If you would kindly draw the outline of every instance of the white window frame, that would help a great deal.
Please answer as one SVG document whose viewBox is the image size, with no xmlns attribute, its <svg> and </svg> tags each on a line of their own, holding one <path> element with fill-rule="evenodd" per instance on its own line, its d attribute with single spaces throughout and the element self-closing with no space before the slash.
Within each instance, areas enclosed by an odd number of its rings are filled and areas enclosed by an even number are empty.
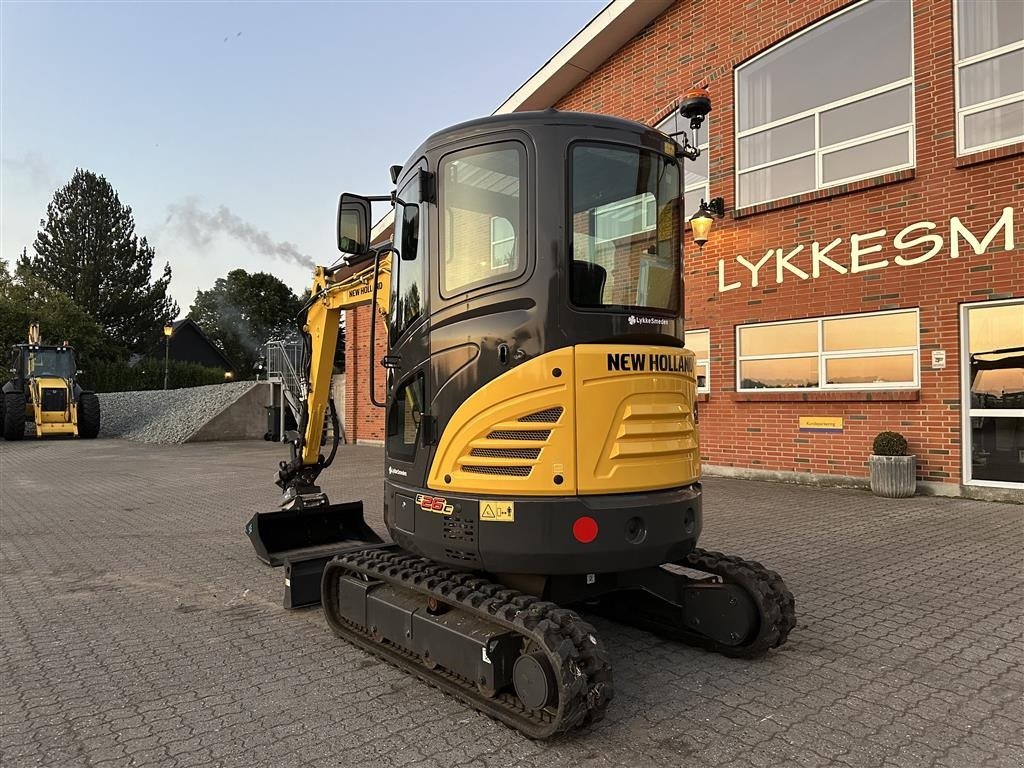
<svg viewBox="0 0 1024 768">
<path fill-rule="evenodd" d="M 972 147 L 965 147 L 965 118 L 973 114 L 990 110 L 1006 105 L 1024 101 L 1024 91 L 999 97 L 966 107 L 961 107 L 960 82 L 961 70 L 972 65 L 1010 53 L 1024 49 L 1024 40 L 1019 41 L 988 51 L 965 58 L 960 60 L 959 39 L 959 0 L 953 0 L 953 45 L 957 148 L 957 156 L 960 157 L 1018 143 L 1024 142 L 1024 130 L 1015 136 L 1002 140 Z"/>
<path fill-rule="evenodd" d="M 711 160 L 709 152 L 710 132 L 710 117 L 706 117 L 702 127 L 705 132 L 706 140 L 696 146 L 701 155 L 708 154 L 708 178 L 703 182 L 686 185 L 684 180 L 683 191 L 684 201 L 687 193 L 702 190 L 702 200 L 710 201 L 710 180 Z M 655 129 L 669 135 L 663 126 L 670 121 L 675 120 L 678 116 L 677 111 L 673 110 L 670 114 L 663 118 L 655 125 Z M 680 166 L 680 173 L 685 181 L 685 166 Z"/>
<path fill-rule="evenodd" d="M 1014 483 L 1010 481 L 999 481 L 974 479 L 971 453 L 972 443 L 971 430 L 971 416 L 991 417 L 1024 418 L 1024 409 L 994 409 L 972 408 L 970 401 L 971 395 L 969 335 L 968 315 L 970 309 L 985 307 L 1020 304 L 1021 297 L 1002 300 L 974 302 L 961 304 L 959 313 L 960 329 L 959 358 L 961 389 L 961 434 L 960 438 L 962 481 L 964 485 L 997 488 L 1015 488 L 1024 489 L 1024 483 Z"/>
<path fill-rule="evenodd" d="M 495 222 L 500 219 L 505 221 L 509 221 L 503 217 L 492 216 L 490 220 L 490 264 L 492 272 L 499 269 L 508 269 L 511 264 L 511 260 L 506 264 L 495 264 L 495 252 L 494 250 L 496 246 L 515 242 L 515 232 L 509 237 L 495 239 Z"/>
<path fill-rule="evenodd" d="M 710 350 L 711 333 L 709 328 L 700 328 L 684 331 L 684 337 L 693 334 L 707 334 L 708 338 L 708 358 L 696 358 L 695 362 L 697 366 L 703 365 L 706 372 L 705 379 L 705 384 L 702 386 L 698 384 L 697 389 L 697 394 L 710 394 L 711 388 L 710 383 L 711 379 Z"/>
<path fill-rule="evenodd" d="M 738 392 L 793 392 L 887 390 L 911 390 L 920 389 L 920 308 L 904 308 L 904 309 L 825 316 L 814 318 L 801 318 L 779 321 L 737 325 L 735 331 L 736 367 L 736 387 Z M 870 317 L 910 313 L 914 314 L 917 342 L 914 346 L 875 348 L 835 351 L 824 351 L 824 322 L 839 319 Z M 830 360 L 842 358 L 885 357 L 913 354 L 913 381 L 895 382 L 832 384 L 826 383 L 826 363 Z M 760 355 L 743 355 L 740 343 L 740 332 L 742 328 L 791 325 L 817 321 L 817 351 Z M 816 356 L 818 363 L 818 387 L 760 387 L 742 388 L 742 363 L 746 361 L 794 358 L 810 358 Z"/>
<path fill-rule="evenodd" d="M 735 200 L 740 203 L 740 175 L 810 156 L 815 158 L 815 186 L 807 189 L 781 196 L 744 204 L 748 208 L 803 194 L 829 189 L 856 181 L 916 167 L 916 92 L 914 76 L 914 36 L 913 9 L 911 6 L 910 43 L 911 59 L 910 76 L 873 89 L 830 102 L 814 108 L 752 128 L 741 131 L 739 108 L 734 109 Z M 854 103 L 910 85 L 910 122 L 862 136 L 821 147 L 820 115 L 833 109 Z M 823 176 L 824 157 L 839 151 L 896 135 L 906 132 L 909 145 L 908 162 L 824 183 Z M 814 116 L 814 148 L 809 150 L 773 160 L 740 170 L 739 164 L 741 139 L 804 119 Z M 739 104 L 739 74 L 743 68 L 795 40 L 821 25 L 832 21 L 872 0 L 863 0 L 825 17 L 809 27 L 785 38 L 748 61 L 734 68 L 734 93 Z"/>
</svg>

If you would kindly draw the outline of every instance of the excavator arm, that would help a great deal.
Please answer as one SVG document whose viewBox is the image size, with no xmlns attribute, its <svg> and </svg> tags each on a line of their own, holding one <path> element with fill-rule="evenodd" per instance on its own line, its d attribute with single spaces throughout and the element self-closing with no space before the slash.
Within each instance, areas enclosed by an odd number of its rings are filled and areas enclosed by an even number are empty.
<svg viewBox="0 0 1024 768">
<path fill-rule="evenodd" d="M 276 483 L 285 491 L 282 506 L 287 508 L 324 504 L 327 500 L 315 483 L 320 471 L 329 465 L 334 453 L 326 461 L 321 452 L 324 420 L 330 408 L 337 438 L 337 419 L 331 394 L 331 381 L 340 323 L 340 313 L 344 310 L 375 303 L 380 312 L 386 316 L 390 298 L 391 250 L 385 249 L 376 253 L 373 263 L 365 269 L 338 279 L 334 277 L 337 272 L 318 265 L 315 270 L 311 296 L 302 330 L 307 339 L 308 381 L 304 414 L 300 414 L 297 437 L 291 442 L 292 460 L 281 463 Z"/>
</svg>

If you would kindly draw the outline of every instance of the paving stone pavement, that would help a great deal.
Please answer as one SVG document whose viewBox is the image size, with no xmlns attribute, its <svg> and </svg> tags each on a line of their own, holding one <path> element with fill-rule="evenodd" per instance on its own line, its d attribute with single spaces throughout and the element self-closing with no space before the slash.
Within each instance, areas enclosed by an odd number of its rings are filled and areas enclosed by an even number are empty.
<svg viewBox="0 0 1024 768">
<path fill-rule="evenodd" d="M 282 573 L 259 564 L 241 530 L 251 512 L 272 507 L 276 497 L 270 478 L 285 448 L 265 443 L 149 445 L 117 440 L 0 443 L 0 766 L 38 766 L 531 766 L 1015 766 L 1024 765 L 1024 507 L 952 499 L 881 500 L 864 492 L 709 478 L 705 485 L 705 546 L 763 561 L 783 574 L 796 596 L 799 624 L 786 646 L 758 662 L 725 659 L 599 619 L 594 621 L 614 657 L 616 696 L 603 723 L 549 743 L 533 742 L 331 636 L 318 610 L 282 610 Z M 365 498 L 368 522 L 381 531 L 382 453 L 373 447 L 345 447 L 324 481 L 333 500 Z"/>
</svg>

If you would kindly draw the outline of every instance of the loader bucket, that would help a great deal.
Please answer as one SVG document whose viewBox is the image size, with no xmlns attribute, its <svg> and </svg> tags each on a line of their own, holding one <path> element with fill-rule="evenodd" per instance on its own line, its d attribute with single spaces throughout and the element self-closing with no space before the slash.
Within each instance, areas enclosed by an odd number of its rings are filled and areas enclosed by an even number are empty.
<svg viewBox="0 0 1024 768">
<path fill-rule="evenodd" d="M 383 540 L 364 522 L 362 501 L 309 508 L 256 513 L 246 525 L 246 532 L 252 543 L 259 559 L 272 566 L 330 556 L 359 544 L 378 544 Z"/>
</svg>

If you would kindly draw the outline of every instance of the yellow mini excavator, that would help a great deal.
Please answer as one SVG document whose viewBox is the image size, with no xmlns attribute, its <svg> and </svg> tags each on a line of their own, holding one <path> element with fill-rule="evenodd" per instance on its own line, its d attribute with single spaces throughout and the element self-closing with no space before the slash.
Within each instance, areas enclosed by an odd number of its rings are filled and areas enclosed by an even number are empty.
<svg viewBox="0 0 1024 768">
<path fill-rule="evenodd" d="M 28 343 L 13 345 L 10 370 L 11 378 L 4 384 L 0 393 L 0 423 L 5 440 L 22 440 L 26 431 L 26 422 L 32 425 L 33 435 L 38 437 L 61 435 L 96 438 L 100 427 L 100 405 L 96 394 L 82 389 L 79 383 L 75 351 L 66 341 L 61 345 L 43 345 L 38 322 L 29 326 Z"/>
<path fill-rule="evenodd" d="M 577 611 L 605 615 L 693 646 L 734 657 L 754 658 L 785 642 L 795 623 L 794 598 L 779 575 L 755 562 L 698 549 L 702 513 L 694 354 L 684 348 L 681 251 L 683 224 L 682 161 L 697 158 L 696 132 L 711 107 L 706 92 L 694 92 L 680 103 L 695 140 L 607 116 L 553 111 L 498 115 L 453 126 L 429 137 L 391 177 L 396 191 L 385 199 L 342 194 L 338 214 L 338 248 L 348 255 L 340 267 L 318 267 L 301 324 L 308 354 L 305 409 L 276 479 L 284 492 L 279 510 L 256 513 L 245 528 L 261 560 L 285 567 L 285 606 L 320 604 L 334 633 L 534 738 L 544 738 L 599 720 L 613 696 L 611 661 L 599 634 Z M 324 416 L 338 421 L 329 385 L 341 310 L 372 302 L 386 316 L 385 397 L 378 403 L 372 362 L 370 394 L 385 412 L 384 520 L 392 541 L 384 542 L 365 524 L 361 502 L 330 504 L 316 480 L 335 458 L 337 437 L 326 458 L 320 453 Z M 395 209 L 393 239 L 385 246 L 370 246 L 370 203 L 387 200 Z"/>
</svg>

